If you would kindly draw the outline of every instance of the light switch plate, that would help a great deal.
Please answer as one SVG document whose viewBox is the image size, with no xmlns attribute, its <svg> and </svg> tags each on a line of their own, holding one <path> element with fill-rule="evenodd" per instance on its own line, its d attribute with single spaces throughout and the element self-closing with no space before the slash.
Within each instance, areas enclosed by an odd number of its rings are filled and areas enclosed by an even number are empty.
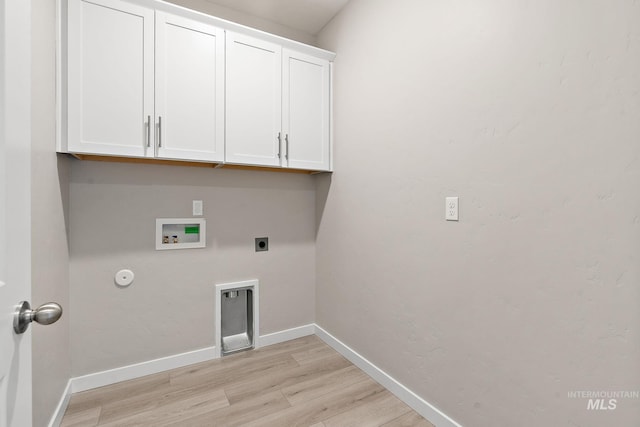
<svg viewBox="0 0 640 427">
<path fill-rule="evenodd" d="M 201 200 L 193 200 L 193 215 L 196 216 L 202 216 L 203 214 L 203 201 Z"/>
<path fill-rule="evenodd" d="M 458 210 L 459 204 L 459 197 L 446 197 L 446 206 L 445 219 L 448 221 L 459 221 L 459 214 Z"/>
</svg>

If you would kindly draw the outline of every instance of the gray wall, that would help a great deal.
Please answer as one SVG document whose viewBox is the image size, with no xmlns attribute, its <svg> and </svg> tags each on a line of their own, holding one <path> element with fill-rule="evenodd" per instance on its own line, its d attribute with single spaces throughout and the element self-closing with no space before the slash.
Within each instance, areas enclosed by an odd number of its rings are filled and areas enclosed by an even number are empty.
<svg viewBox="0 0 640 427">
<path fill-rule="evenodd" d="M 76 376 L 214 345 L 214 283 L 259 278 L 261 288 L 261 331 L 263 335 L 313 322 L 315 273 L 315 185 L 311 176 L 142 165 L 122 165 L 75 161 L 55 154 L 55 1 L 33 0 L 33 219 L 33 302 L 58 301 L 66 310 L 60 322 L 45 328 L 33 328 L 34 361 L 34 425 L 39 426 L 48 422 L 70 376 Z M 204 199 L 208 230 L 207 249 L 155 252 L 153 236 L 156 217 L 191 216 L 192 199 Z M 307 43 L 316 42 L 313 36 L 199 0 L 176 0 L 175 3 Z M 136 281 L 127 289 L 117 288 L 113 282 L 115 272 L 124 267 L 134 269 Z M 270 252 L 256 254 L 253 250 L 253 237 L 270 236 Z M 71 236 L 67 245 L 67 227 Z"/>
<path fill-rule="evenodd" d="M 314 322 L 315 256 L 315 185 L 313 177 L 303 175 L 166 166 L 73 161 L 70 190 L 70 208 L 72 375 L 77 376 L 184 352 L 214 345 L 214 296 L 215 284 L 256 278 L 260 280 L 260 335 L 308 324 Z M 192 217 L 192 200 L 204 200 L 204 217 L 207 221 L 207 247 L 203 249 L 155 251 L 155 218 Z M 118 288 L 114 282 L 114 273 L 123 268 L 131 268 L 135 274 L 135 282 L 129 288 Z M 270 251 L 255 253 L 254 237 L 270 238 Z"/>
<path fill-rule="evenodd" d="M 320 325 L 453 418 L 468 426 L 632 426 L 640 421 L 640 399 L 619 400 L 615 411 L 586 411 L 586 399 L 568 399 L 568 390 L 638 390 L 640 385 L 640 287 L 640 3 L 636 1 L 537 1 L 353 0 L 318 37 L 319 46 L 338 52 L 335 67 L 335 174 L 319 181 L 318 210 L 316 317 Z M 460 222 L 444 221 L 444 196 L 460 196 Z"/>
<path fill-rule="evenodd" d="M 32 0 L 32 174 L 31 178 L 32 188 L 32 305 L 36 306 L 49 301 L 59 302 L 65 311 L 63 317 L 55 324 L 46 327 L 38 326 L 32 327 L 33 341 L 33 425 L 39 427 L 47 424 L 60 399 L 70 377 L 69 294 L 69 262 L 65 213 L 68 203 L 69 163 L 67 159 L 56 157 L 55 149 L 55 2 L 48 0 Z"/>
</svg>

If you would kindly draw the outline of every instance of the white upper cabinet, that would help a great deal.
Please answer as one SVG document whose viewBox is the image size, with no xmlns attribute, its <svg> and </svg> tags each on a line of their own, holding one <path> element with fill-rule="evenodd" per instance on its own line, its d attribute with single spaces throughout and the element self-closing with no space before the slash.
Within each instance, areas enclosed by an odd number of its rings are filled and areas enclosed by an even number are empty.
<svg viewBox="0 0 640 427">
<path fill-rule="evenodd" d="M 162 12 L 156 12 L 155 96 L 156 136 L 157 157 L 171 159 L 223 161 L 224 154 L 224 31 L 206 24 Z"/>
<path fill-rule="evenodd" d="M 226 162 L 316 170 L 330 170 L 330 76 L 329 61 L 298 52 L 255 38 L 228 32 L 226 40 L 227 54 L 226 97 Z"/>
<path fill-rule="evenodd" d="M 282 88 L 281 69 L 281 46 L 255 38 L 227 32 L 226 41 L 226 162 L 267 166 L 280 166 L 281 150 L 279 140 L 283 138 L 281 130 L 282 104 L 281 92 Z"/>
<path fill-rule="evenodd" d="M 154 10 L 117 0 L 103 0 L 91 2 L 76 0 L 68 2 L 68 128 L 67 147 L 68 151 L 80 153 L 94 153 L 124 156 L 153 156 L 153 151 L 146 148 L 147 128 L 147 117 L 154 115 L 154 65 L 153 61 L 154 41 Z"/>
<path fill-rule="evenodd" d="M 330 70 L 328 61 L 311 56 L 285 49 L 283 53 L 283 132 L 285 136 L 285 156 L 283 165 L 297 169 L 330 170 Z"/>
<path fill-rule="evenodd" d="M 224 30 L 194 20 L 139 6 L 122 0 L 70 0 L 68 23 L 68 126 L 67 151 L 77 153 L 203 161 L 224 161 Z"/>
<path fill-rule="evenodd" d="M 58 86 L 61 94 L 59 116 L 58 151 L 72 153 L 79 157 L 112 156 L 231 164 L 316 171 L 331 171 L 331 62 L 335 54 L 192 11 L 163 1 L 145 0 L 60 0 L 62 11 L 58 55 L 60 67 Z"/>
</svg>

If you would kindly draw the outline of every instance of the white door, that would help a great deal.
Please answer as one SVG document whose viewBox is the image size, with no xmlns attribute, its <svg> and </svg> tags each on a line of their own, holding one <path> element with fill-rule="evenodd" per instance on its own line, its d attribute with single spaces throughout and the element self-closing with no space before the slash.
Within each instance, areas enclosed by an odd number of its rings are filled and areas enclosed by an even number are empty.
<svg viewBox="0 0 640 427">
<path fill-rule="evenodd" d="M 16 335 L 13 330 L 13 313 L 16 306 L 21 300 L 29 300 L 30 294 L 30 139 L 31 115 L 30 86 L 30 34 L 31 0 L 0 0 L 0 72 L 0 427 L 31 427 L 31 333 Z"/>
<path fill-rule="evenodd" d="M 227 32 L 226 41 L 226 162 L 233 163 L 272 166 L 280 166 L 281 145 L 279 140 L 285 136 L 281 134 L 281 61 L 282 49 L 278 45 L 238 34 Z"/>
<path fill-rule="evenodd" d="M 328 61 L 285 49 L 283 53 L 283 131 L 285 135 L 284 160 L 284 165 L 291 168 L 321 170 L 330 170 L 330 73 Z"/>
<path fill-rule="evenodd" d="M 224 31 L 212 26 L 158 11 L 156 15 L 155 85 L 156 126 L 159 128 L 156 136 L 157 157 L 171 159 L 180 159 L 210 161 L 224 161 Z"/>
<path fill-rule="evenodd" d="M 151 126 L 154 115 L 154 64 L 153 60 L 154 40 L 154 10 L 118 0 L 69 0 L 68 7 L 68 138 L 67 147 L 69 152 L 140 157 L 154 157 L 154 148 L 152 143 L 153 133 Z"/>
</svg>

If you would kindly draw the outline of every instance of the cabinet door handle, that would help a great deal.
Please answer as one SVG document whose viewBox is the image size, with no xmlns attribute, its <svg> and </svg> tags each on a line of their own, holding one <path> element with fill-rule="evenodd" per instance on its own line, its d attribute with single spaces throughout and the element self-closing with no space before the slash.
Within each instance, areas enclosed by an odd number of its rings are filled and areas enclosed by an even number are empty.
<svg viewBox="0 0 640 427">
<path fill-rule="evenodd" d="M 148 115 L 147 124 L 147 147 L 150 147 L 151 139 L 151 119 L 150 115 Z"/>
<path fill-rule="evenodd" d="M 162 120 L 160 115 L 158 118 L 158 147 L 162 147 Z"/>
<path fill-rule="evenodd" d="M 278 141 L 278 155 L 277 153 L 278 158 L 281 158 L 281 132 L 279 132 L 277 137 Z"/>
<path fill-rule="evenodd" d="M 287 159 L 288 161 L 289 149 L 289 141 L 288 134 L 285 134 L 285 144 L 286 148 L 285 155 L 285 159 Z"/>
</svg>

